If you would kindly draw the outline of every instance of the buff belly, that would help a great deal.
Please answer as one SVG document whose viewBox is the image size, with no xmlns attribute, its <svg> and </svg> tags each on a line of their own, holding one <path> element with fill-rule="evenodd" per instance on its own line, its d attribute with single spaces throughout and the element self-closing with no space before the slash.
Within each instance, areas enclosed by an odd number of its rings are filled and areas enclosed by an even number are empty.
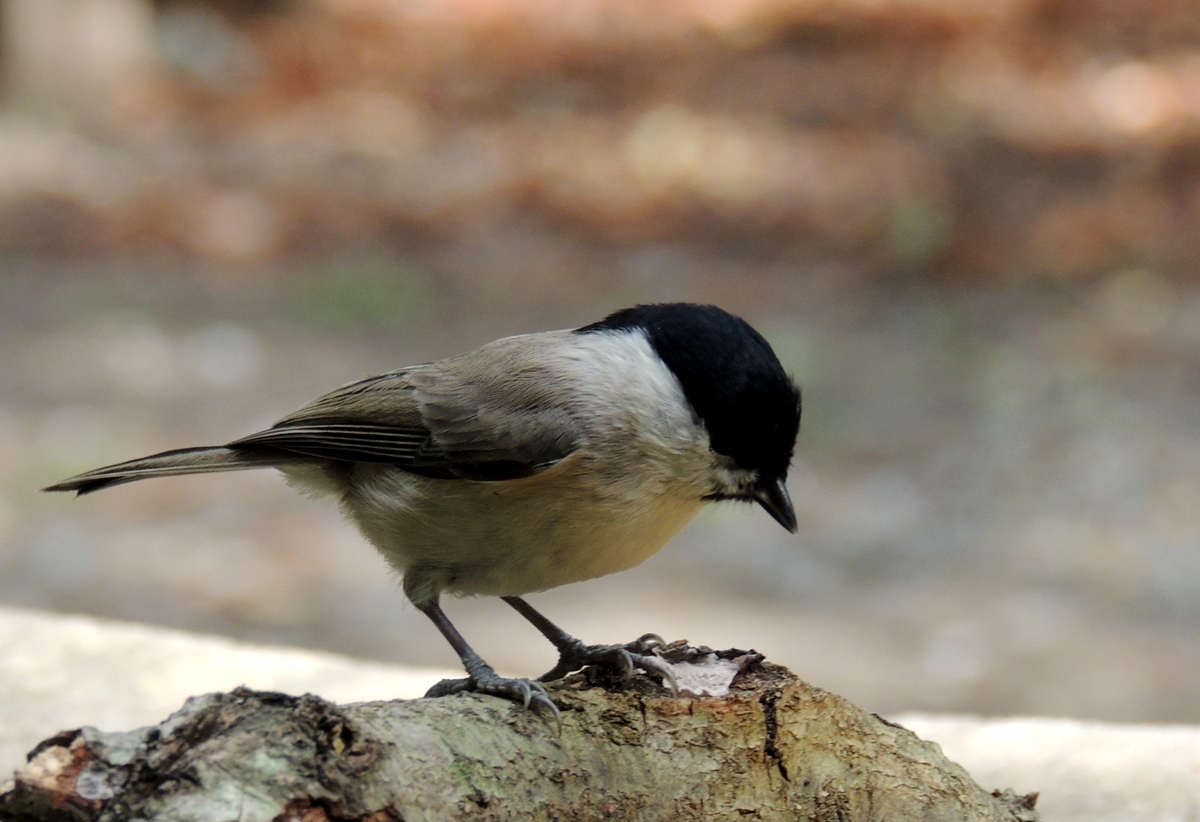
<svg viewBox="0 0 1200 822">
<path fill-rule="evenodd" d="M 431 479 L 386 466 L 359 466 L 343 494 L 342 506 L 392 566 L 405 575 L 405 591 L 415 602 L 432 601 L 442 592 L 460 595 L 519 595 L 618 572 L 643 562 L 683 529 L 704 504 L 698 489 L 665 485 L 596 484 L 604 491 L 587 489 L 569 480 L 577 467 L 572 459 L 533 477 L 502 482 L 482 482 Z"/>
</svg>

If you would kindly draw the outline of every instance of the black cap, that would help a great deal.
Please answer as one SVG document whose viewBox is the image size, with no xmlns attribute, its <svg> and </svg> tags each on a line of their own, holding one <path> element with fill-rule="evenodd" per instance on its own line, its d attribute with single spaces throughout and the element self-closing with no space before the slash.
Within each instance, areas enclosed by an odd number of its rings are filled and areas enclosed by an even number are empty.
<svg viewBox="0 0 1200 822">
<path fill-rule="evenodd" d="M 745 321 L 715 306 L 683 303 L 640 305 L 615 312 L 599 322 L 578 329 L 578 333 L 637 328 L 644 329 L 657 354 L 679 379 L 686 397 L 697 417 L 705 423 L 713 451 L 731 457 L 740 468 L 756 470 L 764 488 L 786 477 L 799 428 L 801 413 L 801 391 L 787 374 L 767 341 Z"/>
</svg>

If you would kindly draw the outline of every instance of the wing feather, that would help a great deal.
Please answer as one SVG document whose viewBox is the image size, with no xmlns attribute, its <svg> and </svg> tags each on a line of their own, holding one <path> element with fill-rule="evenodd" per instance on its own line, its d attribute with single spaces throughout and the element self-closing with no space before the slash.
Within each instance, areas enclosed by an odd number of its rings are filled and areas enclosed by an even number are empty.
<svg viewBox="0 0 1200 822">
<path fill-rule="evenodd" d="M 523 386 L 518 374 L 502 362 L 495 373 L 477 369 L 465 378 L 439 364 L 420 366 L 358 381 L 331 392 L 279 421 L 272 427 L 228 444 L 234 448 L 270 448 L 320 459 L 393 464 L 424 475 L 499 481 L 533 474 L 561 460 L 574 450 L 575 442 L 569 412 L 549 402 L 536 381 Z"/>
</svg>

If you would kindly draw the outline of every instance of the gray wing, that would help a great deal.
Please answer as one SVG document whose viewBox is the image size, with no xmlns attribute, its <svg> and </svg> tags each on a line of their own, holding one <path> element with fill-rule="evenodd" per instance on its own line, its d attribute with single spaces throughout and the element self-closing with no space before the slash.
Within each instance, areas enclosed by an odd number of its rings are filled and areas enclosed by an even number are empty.
<svg viewBox="0 0 1200 822">
<path fill-rule="evenodd" d="M 571 417 L 564 409 L 552 406 L 535 381 L 525 390 L 519 374 L 454 376 L 434 364 L 373 377 L 338 389 L 279 421 L 271 428 L 228 444 L 235 448 L 270 448 L 317 458 L 355 462 L 389 463 L 428 476 L 485 480 L 502 480 L 531 475 L 561 460 L 576 448 Z"/>
</svg>

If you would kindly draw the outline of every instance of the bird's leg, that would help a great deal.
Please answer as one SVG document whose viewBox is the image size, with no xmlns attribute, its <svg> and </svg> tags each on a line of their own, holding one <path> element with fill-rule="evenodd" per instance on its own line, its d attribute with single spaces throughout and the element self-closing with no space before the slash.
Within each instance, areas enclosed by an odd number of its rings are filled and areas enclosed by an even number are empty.
<svg viewBox="0 0 1200 822">
<path fill-rule="evenodd" d="M 561 728 L 561 716 L 557 707 L 547 694 L 544 687 L 540 682 L 524 679 L 500 677 L 469 645 L 449 620 L 436 601 L 416 606 L 428 616 L 458 654 L 468 675 L 466 679 L 453 679 L 442 680 L 429 689 L 425 697 L 439 697 L 467 691 L 473 691 L 498 696 L 522 703 L 527 709 L 531 704 L 553 714 Z"/>
<path fill-rule="evenodd" d="M 678 696 L 678 687 L 671 667 L 660 658 L 649 653 L 654 647 L 665 645 L 664 639 L 654 634 L 646 634 L 633 642 L 623 645 L 586 645 L 578 639 L 568 634 L 518 596 L 508 596 L 501 598 L 530 622 L 558 649 L 560 657 L 555 667 L 540 677 L 540 681 L 553 681 L 561 678 L 588 665 L 604 665 L 615 669 L 626 679 L 631 677 L 635 667 L 661 677 L 671 690 Z"/>
</svg>

